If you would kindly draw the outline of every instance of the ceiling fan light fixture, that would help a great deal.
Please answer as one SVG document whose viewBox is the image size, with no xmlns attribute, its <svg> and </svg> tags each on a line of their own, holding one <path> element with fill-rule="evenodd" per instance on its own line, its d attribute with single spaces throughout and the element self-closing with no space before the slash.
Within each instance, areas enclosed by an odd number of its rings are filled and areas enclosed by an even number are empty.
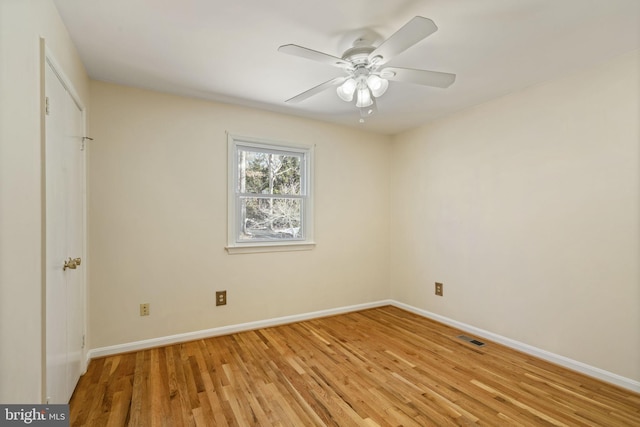
<svg viewBox="0 0 640 427">
<path fill-rule="evenodd" d="M 379 97 L 383 95 L 386 91 L 389 85 L 388 81 L 374 74 L 372 74 L 367 77 L 367 84 L 371 91 L 374 97 Z"/>
<path fill-rule="evenodd" d="M 352 102 L 355 96 L 355 106 L 360 110 L 361 122 L 367 117 L 377 113 L 377 99 L 386 93 L 389 86 L 389 80 L 412 83 L 428 86 L 447 88 L 455 81 L 455 74 L 426 70 L 384 66 L 397 55 L 410 48 L 439 29 L 432 20 L 421 16 L 415 16 L 397 31 L 376 46 L 371 43 L 379 36 L 369 37 L 370 33 L 357 39 L 340 57 L 320 52 L 294 44 L 281 45 L 278 51 L 341 68 L 346 75 L 329 80 L 297 95 L 284 102 L 291 103 L 298 103 L 329 88 L 335 88 L 339 98 L 346 102 Z"/>
<path fill-rule="evenodd" d="M 338 86 L 337 91 L 338 96 L 345 102 L 350 102 L 353 100 L 353 96 L 357 85 L 355 80 L 352 78 L 348 78 L 342 85 Z"/>
<path fill-rule="evenodd" d="M 369 88 L 365 86 L 366 87 L 362 87 L 358 88 L 357 92 L 357 96 L 356 107 L 362 108 L 363 107 L 367 107 L 373 104 L 373 102 Z"/>
</svg>

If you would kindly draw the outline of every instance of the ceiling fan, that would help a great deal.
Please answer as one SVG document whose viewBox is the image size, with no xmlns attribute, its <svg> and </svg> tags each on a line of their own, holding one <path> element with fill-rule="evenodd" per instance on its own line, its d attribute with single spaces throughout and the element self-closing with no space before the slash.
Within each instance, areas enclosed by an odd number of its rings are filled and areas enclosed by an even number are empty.
<svg viewBox="0 0 640 427">
<path fill-rule="evenodd" d="M 378 46 L 371 46 L 371 42 L 361 38 L 343 53 L 342 57 L 338 57 L 293 44 L 279 46 L 278 51 L 334 66 L 342 69 L 346 75 L 331 79 L 293 97 L 284 102 L 298 103 L 332 87 L 337 87 L 337 95 L 346 102 L 351 102 L 355 99 L 355 106 L 360 109 L 361 122 L 376 111 L 376 99 L 385 93 L 389 85 L 389 80 L 443 88 L 449 87 L 455 80 L 456 74 L 434 71 L 384 66 L 387 62 L 436 31 L 437 27 L 433 21 L 424 17 L 416 16 Z"/>
</svg>

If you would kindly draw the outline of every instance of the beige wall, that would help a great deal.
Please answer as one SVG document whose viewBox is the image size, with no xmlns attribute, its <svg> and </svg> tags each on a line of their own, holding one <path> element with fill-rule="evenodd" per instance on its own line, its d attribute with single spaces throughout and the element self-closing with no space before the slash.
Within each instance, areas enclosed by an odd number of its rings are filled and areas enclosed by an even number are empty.
<svg viewBox="0 0 640 427">
<path fill-rule="evenodd" d="M 42 36 L 86 105 L 91 91 L 92 145 L 89 149 L 90 348 L 384 299 L 389 297 L 640 381 L 639 197 L 638 54 L 624 56 L 594 69 L 528 89 L 397 136 L 391 146 L 389 138 L 308 120 L 95 82 L 90 84 L 51 0 L 0 0 L 0 305 L 0 403 L 43 401 L 42 157 L 40 40 Z M 288 142 L 316 144 L 316 247 L 313 251 L 229 256 L 226 252 L 226 131 Z M 216 309 L 213 296 L 221 288 L 229 291 L 229 305 Z M 433 281 L 445 282 L 445 298 L 433 297 Z M 138 303 L 151 302 L 151 317 L 138 317 Z"/>
<path fill-rule="evenodd" d="M 640 381 L 639 164 L 640 159 L 639 54 L 635 52 L 589 70 L 525 90 L 451 116 L 396 137 L 393 147 L 391 237 L 391 285 L 393 299 Z M 444 282 L 444 297 L 434 296 L 434 281 Z"/>
<path fill-rule="evenodd" d="M 388 297 L 388 269 L 389 249 L 388 222 L 390 138 L 289 116 L 141 90 L 99 82 L 91 82 L 91 117 L 93 142 L 89 152 L 89 166 L 90 348 L 95 348 L 211 328 L 380 300 Z M 237 134 L 300 144 L 315 144 L 315 232 L 317 247 L 310 251 L 231 255 L 225 253 L 227 223 L 227 131 Z M 228 306 L 215 307 L 215 290 L 228 291 Z M 139 317 L 139 303 L 150 302 L 151 316 Z"/>
<path fill-rule="evenodd" d="M 72 82 L 84 103 L 88 101 L 88 79 L 52 1 L 47 0 L 0 0 L 0 265 L 0 403 L 40 403 L 43 398 L 43 290 L 42 265 L 43 231 L 41 123 L 41 62 L 40 37 L 44 38 L 47 45 Z"/>
</svg>

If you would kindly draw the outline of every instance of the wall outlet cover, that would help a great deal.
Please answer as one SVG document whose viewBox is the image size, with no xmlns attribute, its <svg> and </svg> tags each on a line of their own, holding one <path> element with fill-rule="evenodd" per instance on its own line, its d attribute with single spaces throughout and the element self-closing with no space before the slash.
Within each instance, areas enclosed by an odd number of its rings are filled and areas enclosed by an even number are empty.
<svg viewBox="0 0 640 427">
<path fill-rule="evenodd" d="M 227 299 L 226 290 L 222 291 L 216 291 L 216 306 L 226 305 L 227 303 Z"/>
</svg>

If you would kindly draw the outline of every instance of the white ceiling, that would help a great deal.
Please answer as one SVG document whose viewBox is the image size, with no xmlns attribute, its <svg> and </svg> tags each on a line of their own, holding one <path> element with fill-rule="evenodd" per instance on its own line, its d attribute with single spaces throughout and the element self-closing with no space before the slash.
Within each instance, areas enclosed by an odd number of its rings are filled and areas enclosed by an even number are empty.
<svg viewBox="0 0 640 427">
<path fill-rule="evenodd" d="M 394 134 L 456 111 L 555 77 L 565 75 L 640 47 L 640 0 L 220 0 L 54 0 L 91 78 L 170 93 L 254 107 L 348 125 L 386 134 Z M 341 55 L 359 35 L 372 32 L 382 42 L 417 14 L 432 19 L 439 30 L 392 60 L 388 65 L 457 73 L 457 81 L 447 89 L 431 88 L 407 83 L 391 82 L 387 93 L 378 100 L 378 113 L 361 125 L 356 107 L 341 100 L 332 89 L 294 105 L 285 104 L 284 100 L 343 73 L 338 68 L 278 52 L 279 45 L 293 43 L 336 56 Z"/>
</svg>

